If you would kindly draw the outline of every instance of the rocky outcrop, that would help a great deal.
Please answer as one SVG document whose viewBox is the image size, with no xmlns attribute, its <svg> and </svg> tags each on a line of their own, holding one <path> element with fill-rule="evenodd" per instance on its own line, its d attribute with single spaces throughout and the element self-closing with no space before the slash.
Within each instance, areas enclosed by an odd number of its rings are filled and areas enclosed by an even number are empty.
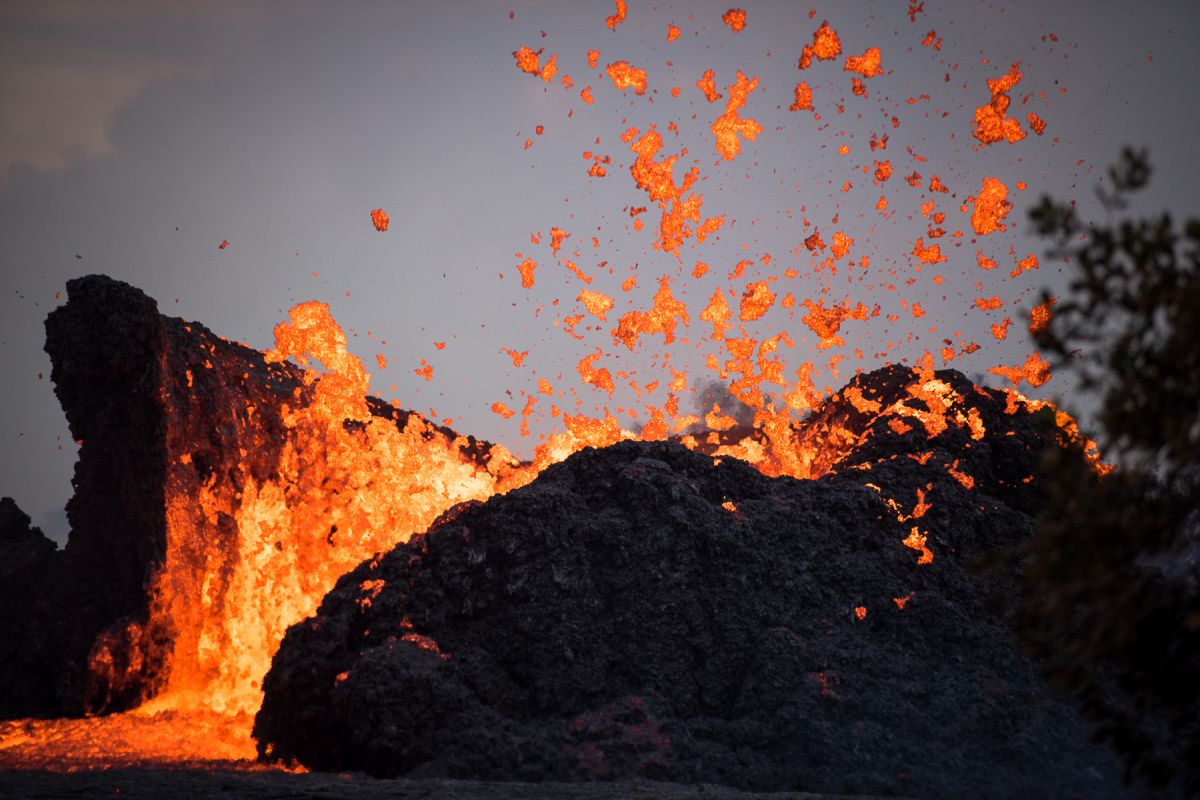
<svg viewBox="0 0 1200 800">
<path fill-rule="evenodd" d="M 46 573 L 56 554 L 56 545 L 30 524 L 30 519 L 10 497 L 0 498 L 0 610 L 0 683 L 0 718 L 27 716 L 53 703 L 53 687 L 30 655 L 34 639 L 32 612 L 35 599 L 40 595 Z"/>
<path fill-rule="evenodd" d="M 1118 768 L 1108 752 L 1090 744 L 1073 710 L 1052 699 L 988 599 L 1018 589 L 1014 574 L 982 578 L 965 567 L 970 558 L 1028 537 L 1039 456 L 1060 434 L 1038 414 L 1008 407 L 1006 394 L 974 387 L 959 374 L 945 371 L 916 382 L 927 389 L 957 388 L 954 410 L 965 424 L 925 427 L 912 412 L 938 405 L 939 399 L 914 400 L 912 371 L 896 369 L 863 375 L 813 420 L 853 443 L 830 474 L 818 480 L 767 477 L 741 461 L 695 453 L 676 444 L 627 442 L 577 453 L 509 494 L 452 509 L 425 533 L 344 575 L 313 617 L 290 628 L 268 674 L 255 732 L 261 756 L 324 770 L 365 770 L 373 775 L 531 781 L 647 778 L 679 782 L 712 782 L 759 790 L 786 789 L 931 797 L 1122 797 Z"/>
</svg>

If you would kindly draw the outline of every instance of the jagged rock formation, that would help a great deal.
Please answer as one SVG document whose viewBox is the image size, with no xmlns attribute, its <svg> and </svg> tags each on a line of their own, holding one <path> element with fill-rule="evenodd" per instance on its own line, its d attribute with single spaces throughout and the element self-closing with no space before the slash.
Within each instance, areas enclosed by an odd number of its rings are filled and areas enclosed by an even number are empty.
<svg viewBox="0 0 1200 800">
<path fill-rule="evenodd" d="M 895 406 L 912 395 L 913 372 L 895 367 L 859 377 L 811 419 L 812 434 L 852 442 L 828 476 L 817 480 L 769 478 L 737 459 L 710 457 L 671 443 L 627 443 L 581 452 L 545 470 L 532 484 L 485 502 L 456 506 L 422 535 L 344 575 L 313 617 L 290 628 L 274 660 L 255 727 L 261 756 L 325 770 L 364 770 L 376 775 L 521 780 L 652 779 L 723 783 L 745 788 L 891 794 L 927 797 L 1123 797 L 1118 768 L 1109 752 L 1092 745 L 1072 709 L 1051 699 L 1001 618 L 988 611 L 989 597 L 1018 589 L 1014 574 L 982 578 L 964 566 L 973 556 L 1019 542 L 1031 532 L 1039 454 L 1062 433 L 1044 415 L 1009 406 L 1006 394 L 976 387 L 953 370 L 936 373 L 968 424 L 926 427 L 910 413 L 938 401 Z M 932 552 L 932 563 L 919 564 L 918 543 Z"/>
<path fill-rule="evenodd" d="M 152 584 L 168 552 L 167 525 L 198 533 L 177 546 L 195 551 L 194 592 L 179 591 L 182 601 L 198 601 L 205 577 L 221 571 L 209 554 L 233 551 L 228 544 L 236 532 L 230 515 L 218 513 L 211 521 L 195 500 L 203 485 L 212 505 L 233 507 L 247 479 L 267 480 L 284 441 L 281 407 L 302 402 L 309 392 L 296 365 L 266 362 L 263 353 L 221 338 L 199 324 L 161 315 L 155 301 L 134 287 L 98 274 L 68 281 L 66 303 L 47 316 L 45 348 L 52 361 L 51 377 L 74 439 L 81 443 L 74 479 L 75 492 L 66 507 L 72 533 L 64 550 L 54 553 L 52 542 L 28 544 L 7 505 L 0 507 L 4 553 L 21 550 L 0 568 L 0 593 L 13 596 L 1 641 L 11 656 L 2 669 L 25 678 L 0 682 L 0 716 L 57 716 L 118 710 L 132 706 L 155 690 L 174 631 L 168 623 L 149 620 Z M 428 436 L 459 445 L 466 456 L 487 461 L 492 446 L 428 423 Z M 370 413 L 393 421 L 401 429 L 416 415 L 368 397 Z"/>
</svg>

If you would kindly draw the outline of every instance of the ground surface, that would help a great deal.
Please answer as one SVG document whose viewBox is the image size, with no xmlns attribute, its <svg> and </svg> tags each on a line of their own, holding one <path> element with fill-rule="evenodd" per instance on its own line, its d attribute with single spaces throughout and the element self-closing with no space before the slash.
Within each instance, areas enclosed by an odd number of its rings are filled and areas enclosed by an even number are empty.
<svg viewBox="0 0 1200 800">
<path fill-rule="evenodd" d="M 615 798 L 667 798 L 671 800 L 745 800 L 749 798 L 801 800 L 856 800 L 848 796 L 801 793 L 752 794 L 725 787 L 647 782 L 627 783 L 540 784 L 406 779 L 378 780 L 358 774 L 294 774 L 276 771 L 247 772 L 234 770 L 213 772 L 145 769 L 119 769 L 66 774 L 30 771 L 0 771 L 0 797 L 45 800 L 52 798 L 123 797 L 159 800 L 226 798 L 245 798 L 249 800 L 297 800 L 304 798 L 368 800 L 379 798 L 438 800 L 551 800 L 609 800 Z"/>
</svg>

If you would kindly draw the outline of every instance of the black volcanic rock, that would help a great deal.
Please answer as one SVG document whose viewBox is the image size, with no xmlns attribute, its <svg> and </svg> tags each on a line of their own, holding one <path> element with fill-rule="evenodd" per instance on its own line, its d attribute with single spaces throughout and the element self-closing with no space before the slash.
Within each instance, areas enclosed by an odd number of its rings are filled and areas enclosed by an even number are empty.
<svg viewBox="0 0 1200 800">
<path fill-rule="evenodd" d="M 35 613 L 36 653 L 55 685 L 56 703 L 42 712 L 77 714 L 89 709 L 89 655 L 97 638 L 145 614 L 149 579 L 165 551 L 164 493 L 166 428 L 160 391 L 167 345 L 165 326 L 153 300 L 131 286 L 100 276 L 89 276 L 68 282 L 68 302 L 51 313 L 46 320 L 46 350 L 52 361 L 51 378 L 74 440 L 81 444 L 72 483 L 75 491 L 66 508 L 72 531 L 66 546 L 52 565 Z"/>
<path fill-rule="evenodd" d="M 53 689 L 43 670 L 38 669 L 30 655 L 32 644 L 32 612 L 34 603 L 57 548 L 38 528 L 31 526 L 29 517 L 7 496 L 0 499 L 0 628 L 0 683 L 5 689 L 0 695 L 0 718 L 26 716 L 53 702 Z"/>
<path fill-rule="evenodd" d="M 363 770 L 375 775 L 534 781 L 644 778 L 774 789 L 958 798 L 1123 797 L 1119 769 L 1109 751 L 1090 744 L 1073 709 L 1051 699 L 1003 620 L 988 611 L 989 597 L 1018 587 L 1014 574 L 982 579 L 964 567 L 971 557 L 1030 535 L 1032 493 L 1025 481 L 1057 434 L 1035 414 L 1006 414 L 1004 394 L 974 387 L 954 371 L 936 377 L 957 386 L 988 427 L 981 440 L 954 426 L 935 435 L 863 416 L 837 399 L 820 412 L 874 431 L 821 480 L 770 478 L 735 458 L 714 459 L 670 443 L 627 443 L 577 453 L 510 494 L 451 509 L 427 533 L 363 564 L 340 580 L 314 617 L 290 628 L 268 674 L 255 732 L 261 756 L 324 770 Z M 912 371 L 885 370 L 855 379 L 865 396 L 881 399 L 913 382 Z M 915 524 L 927 535 L 934 562 L 918 566 L 917 552 L 901 543 Z M 919 520 L 897 520 L 913 511 L 919 488 L 932 506 Z M 970 490 L 946 469 L 975 477 Z"/>
</svg>

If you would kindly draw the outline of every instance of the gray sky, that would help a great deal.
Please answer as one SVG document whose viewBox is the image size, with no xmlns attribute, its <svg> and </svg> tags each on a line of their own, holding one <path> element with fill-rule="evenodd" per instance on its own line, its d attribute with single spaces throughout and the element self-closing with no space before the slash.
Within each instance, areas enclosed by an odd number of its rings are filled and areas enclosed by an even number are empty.
<svg viewBox="0 0 1200 800">
<path fill-rule="evenodd" d="M 798 317 L 778 307 L 746 329 L 755 338 L 788 330 L 796 345 L 786 352 L 787 374 L 810 359 L 821 369 L 817 384 L 837 386 L 854 371 L 975 340 L 982 349 L 951 363 L 969 374 L 1021 362 L 1031 349 L 1019 314 L 1042 287 L 1064 283 L 1057 263 L 1010 280 L 1008 270 L 1042 245 L 1024 234 L 1026 210 L 1045 191 L 1095 210 L 1092 188 L 1124 144 L 1148 146 L 1158 171 L 1141 209 L 1196 213 L 1196 36 L 1200 14 L 1193 2 L 924 2 L 926 13 L 910 23 L 904 0 L 746 3 L 747 27 L 736 34 L 720 21 L 729 3 L 650 3 L 630 0 L 627 20 L 610 32 L 611 3 L 166 3 L 136 2 L 6 2 L 0 9 L 0 340 L 6 384 L 0 420 L 0 493 L 12 495 L 47 532 L 61 539 L 75 451 L 49 382 L 42 323 L 69 277 L 100 271 L 144 288 L 165 313 L 202 321 L 226 337 L 264 348 L 289 305 L 312 298 L 328 302 L 373 375 L 374 392 L 529 455 L 539 436 L 558 429 L 548 405 L 591 413 L 665 402 L 665 388 L 642 402 L 621 381 L 613 397 L 580 383 L 574 366 L 598 346 L 606 353 L 598 364 L 642 382 L 666 379 L 659 336 L 630 353 L 609 334 L 622 312 L 647 309 L 662 274 L 693 318 L 670 357 L 698 390 L 709 378 L 704 354 L 724 354 L 697 317 L 716 286 L 740 293 L 748 281 L 776 276 L 775 293 L 881 305 L 880 318 L 842 325 L 846 349 L 823 352 Z M 633 231 L 627 208 L 650 204 L 628 174 L 632 156 L 620 133 L 654 124 L 664 136 L 663 154 L 680 154 L 676 177 L 695 164 L 706 216 L 726 215 L 718 237 L 684 246 L 679 260 L 650 247 L 658 214 L 652 206 L 642 232 Z M 1047 121 L 1046 135 L 980 149 L 971 135 L 972 111 L 990 98 L 985 80 L 1003 75 L 1018 60 L 1025 77 L 1011 93 L 1018 120 L 1031 110 Z M 709 105 L 694 83 L 708 68 L 723 94 L 738 70 L 761 79 L 742 111 L 764 127 L 733 162 L 718 159 L 709 126 L 726 102 Z M 885 73 L 865 81 L 868 97 L 855 97 L 841 58 L 799 72 L 796 59 L 823 18 L 840 34 L 845 56 L 880 47 Z M 976 238 L 959 206 L 986 175 L 1003 179 L 1015 204 L 1006 232 Z M 836 229 L 855 239 L 849 258 L 869 257 L 871 266 L 818 272 L 803 244 L 806 218 L 828 242 Z M 586 318 L 575 340 L 555 323 L 580 312 L 578 279 L 561 264 L 568 257 L 617 303 L 607 322 Z M 945 215 L 944 263 L 917 271 L 911 253 L 918 236 L 931 243 L 919 206 L 931 198 Z M 542 377 L 566 394 L 537 404 L 528 439 L 488 409 L 497 400 L 519 411 Z M 558 74 L 550 84 L 518 71 L 511 53 L 522 44 L 557 54 Z M 602 69 L 620 58 L 648 70 L 650 90 L 643 96 L 617 90 Z M 795 83 L 810 83 L 818 113 L 788 111 Z M 588 177 L 584 150 L 612 157 L 606 178 Z M 517 251 L 539 263 L 533 289 L 520 286 Z M 548 248 L 552 225 L 571 233 L 557 259 Z M 391 230 L 378 234 L 368 216 L 378 206 L 391 214 Z M 1015 319 L 1007 340 L 997 343 L 988 329 L 1008 315 Z M 972 302 L 995 294 L 1010 305 L 985 315 Z M 873 183 L 873 160 L 892 161 L 891 180 Z M 974 262 L 980 248 L 1001 266 L 985 273 Z M 888 149 L 871 153 L 870 136 L 887 132 Z M 826 367 L 830 353 L 846 355 L 837 378 Z M 755 261 L 738 280 L 726 276 L 742 258 Z M 936 173 L 955 196 L 926 191 Z M 519 369 L 499 348 L 530 352 Z M 431 382 L 413 374 L 424 358 L 435 368 Z M 943 39 L 940 52 L 921 44 L 930 29 Z M 712 265 L 702 280 L 689 275 L 697 259 Z M 920 303 L 927 315 L 916 321 L 902 301 Z M 589 48 L 602 51 L 597 70 L 585 63 Z M 916 169 L 924 178 L 918 190 L 903 179 Z M 1069 389 L 1058 377 L 1038 395 Z M 680 39 L 666 43 L 667 24 L 680 26 Z M 881 193 L 890 201 L 886 217 L 874 208 Z M 591 85 L 594 105 L 579 97 Z"/>
</svg>

